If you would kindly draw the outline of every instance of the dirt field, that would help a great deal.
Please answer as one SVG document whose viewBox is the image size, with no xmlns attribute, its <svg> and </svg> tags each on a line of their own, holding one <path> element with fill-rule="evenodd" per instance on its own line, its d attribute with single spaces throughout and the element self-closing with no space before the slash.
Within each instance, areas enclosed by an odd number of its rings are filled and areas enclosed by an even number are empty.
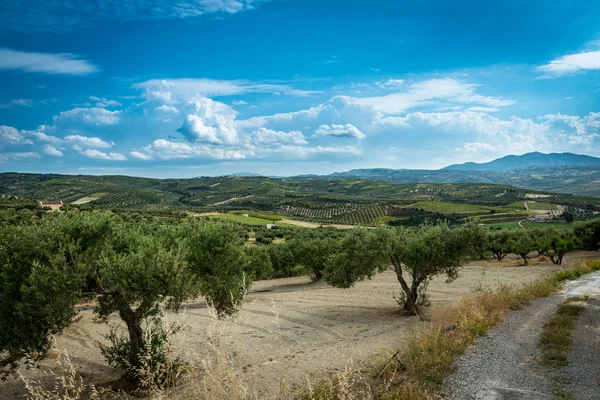
<svg viewBox="0 0 600 400">
<path fill-rule="evenodd" d="M 235 319 L 220 321 L 214 319 L 203 301 L 190 303 L 184 312 L 176 316 L 170 315 L 171 321 L 181 321 L 185 325 L 176 340 L 177 348 L 186 350 L 184 355 L 197 360 L 208 359 L 219 352 L 229 354 L 235 369 L 241 371 L 257 398 L 266 399 L 275 398 L 283 378 L 288 390 L 305 383 L 309 377 L 315 377 L 336 369 L 343 369 L 351 360 L 368 362 L 395 349 L 406 335 L 419 326 L 419 321 L 414 317 L 402 317 L 393 296 L 399 293 L 400 288 L 393 273 L 388 271 L 347 290 L 328 287 L 324 282 L 312 283 L 305 277 L 263 281 L 254 284 L 241 312 Z M 430 283 L 429 292 L 434 307 L 451 302 L 474 290 L 496 286 L 501 282 L 526 283 L 561 269 L 549 262 L 535 263 L 526 267 L 517 266 L 517 261 L 489 261 L 472 262 L 461 271 L 459 279 L 447 285 L 441 277 Z M 57 340 L 58 350 L 66 349 L 85 378 L 97 384 L 118 378 L 118 373 L 105 365 L 96 342 L 103 340 L 101 334 L 107 332 L 107 325 L 94 323 L 90 306 L 81 306 L 82 319 L 66 330 Z M 23 398 L 20 381 L 0 382 L 0 398 Z M 564 257 L 567 265 L 581 258 L 598 254 L 579 252 Z M 220 337 L 220 346 L 215 347 L 208 342 L 209 332 Z M 186 398 L 184 386 L 171 393 L 170 398 Z M 43 364 L 46 368 L 56 367 L 56 361 L 46 359 Z M 43 376 L 37 371 L 29 371 L 25 375 L 39 379 Z"/>
</svg>

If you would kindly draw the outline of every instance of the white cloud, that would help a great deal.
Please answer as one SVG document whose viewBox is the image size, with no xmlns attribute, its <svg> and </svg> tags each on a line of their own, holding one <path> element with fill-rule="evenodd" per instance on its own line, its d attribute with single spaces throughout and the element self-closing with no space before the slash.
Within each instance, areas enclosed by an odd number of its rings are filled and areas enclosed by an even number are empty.
<svg viewBox="0 0 600 400">
<path fill-rule="evenodd" d="M 600 69 L 600 50 L 595 51 L 591 51 L 566 55 L 556 59 L 544 65 L 537 67 L 537 71 L 544 74 L 537 78 L 541 79 L 546 79 L 560 77 L 565 75 L 569 75 L 588 70 L 596 70 Z"/>
<path fill-rule="evenodd" d="M 253 9 L 258 4 L 269 0 L 182 0 L 175 2 L 168 0 L 104 0 L 100 2 L 88 2 L 84 4 L 75 0 L 32 0 L 27 2 L 15 1 L 10 2 L 10 6 L 3 9 L 4 30 L 23 31 L 36 31 L 63 32 L 72 30 L 80 26 L 93 26 L 100 23 L 107 23 L 111 21 L 124 21 L 166 19 L 183 19 L 194 18 L 206 15 L 213 15 L 217 17 Z"/>
<path fill-rule="evenodd" d="M 24 159 L 33 158 L 37 159 L 41 158 L 39 154 L 35 152 L 15 152 L 11 153 L 0 153 L 0 162 L 8 161 L 13 160 L 20 160 Z"/>
<path fill-rule="evenodd" d="M 130 154 L 132 156 L 135 158 L 142 160 L 149 160 L 153 158 L 149 155 L 145 154 L 135 151 L 131 151 Z"/>
<path fill-rule="evenodd" d="M 318 136 L 326 136 L 347 137 L 354 138 L 360 140 L 366 138 L 366 135 L 353 125 L 351 124 L 342 125 L 332 124 L 331 126 L 324 124 L 319 126 L 319 128 L 314 132 Z"/>
<path fill-rule="evenodd" d="M 284 145 L 291 144 L 300 145 L 309 144 L 301 131 L 293 131 L 287 132 L 270 130 L 263 127 L 257 130 L 252 133 L 252 143 L 256 145 L 262 145 L 266 146 L 277 145 Z"/>
<path fill-rule="evenodd" d="M 114 146 L 114 142 L 107 142 L 97 137 L 88 137 L 77 135 L 69 135 L 64 137 L 64 141 L 68 143 L 82 147 L 97 148 L 109 148 Z"/>
<path fill-rule="evenodd" d="M 106 153 L 93 149 L 88 149 L 79 153 L 87 157 L 96 159 L 114 161 L 124 161 L 128 159 L 121 153 Z"/>
<path fill-rule="evenodd" d="M 25 135 L 14 127 L 4 125 L 0 125 L 0 145 L 3 143 L 12 145 L 23 144 L 33 144 L 33 142 L 25 137 Z"/>
<path fill-rule="evenodd" d="M 157 100 L 167 104 L 178 103 L 185 103 L 194 97 L 199 96 L 208 97 L 238 95 L 246 93 L 281 93 L 294 96 L 308 96 L 322 92 L 318 91 L 297 89 L 285 84 L 275 84 L 242 80 L 218 80 L 203 78 L 198 79 L 190 78 L 181 78 L 179 79 L 153 79 L 138 83 L 133 85 L 134 88 L 144 90 L 144 97 L 149 100 Z"/>
<path fill-rule="evenodd" d="M 33 107 L 33 104 L 31 99 L 13 99 L 8 103 L 0 104 L 0 109 L 9 109 L 15 107 L 13 106 Z"/>
<path fill-rule="evenodd" d="M 405 82 L 403 79 L 389 79 L 387 80 L 382 80 L 375 83 L 375 85 L 381 88 L 389 89 L 390 88 L 397 88 L 403 86 Z"/>
<path fill-rule="evenodd" d="M 177 130 L 181 133 L 191 142 L 200 142 L 218 144 L 230 144 L 238 142 L 237 132 L 233 123 L 236 113 L 231 107 L 223 103 L 204 97 L 196 98 L 193 102 L 195 113 L 187 115 L 182 126 Z"/>
<path fill-rule="evenodd" d="M 498 97 L 491 97 L 479 95 L 475 91 L 478 85 L 465 83 L 449 78 L 443 79 L 434 79 L 412 84 L 407 91 L 394 93 L 383 96 L 359 98 L 355 97 L 348 97 L 349 103 L 371 106 L 376 110 L 386 114 L 399 114 L 413 108 L 429 105 L 441 101 L 445 101 L 463 104 L 470 104 L 474 103 L 481 106 L 500 107 L 507 106 L 515 103 L 515 100 L 509 100 Z"/>
<path fill-rule="evenodd" d="M 163 105 L 157 107 L 156 106 L 154 110 L 157 111 L 169 112 L 176 113 L 180 111 L 175 107 L 166 105 L 167 104 L 163 104 Z"/>
<path fill-rule="evenodd" d="M 467 108 L 466 111 L 478 112 L 487 113 L 497 112 L 501 110 L 499 108 L 485 107 L 469 107 L 471 108 Z"/>
<path fill-rule="evenodd" d="M 253 151 L 249 150 L 224 148 L 210 145 L 195 143 L 188 143 L 174 142 L 164 139 L 159 139 L 152 142 L 150 145 L 146 146 L 139 151 L 135 151 L 135 157 L 141 159 L 157 159 L 164 160 L 198 158 L 223 160 L 238 159 L 244 159 L 248 156 L 254 155 Z"/>
<path fill-rule="evenodd" d="M 232 105 L 236 106 L 240 106 L 249 105 L 249 103 L 243 100 L 234 100 L 232 103 Z"/>
<path fill-rule="evenodd" d="M 64 153 L 58 150 L 54 147 L 50 145 L 45 145 L 44 148 L 44 152 L 49 155 L 60 157 L 62 157 Z"/>
<path fill-rule="evenodd" d="M 83 75 L 87 75 L 98 71 L 97 67 L 88 61 L 76 55 L 65 53 L 58 53 L 54 54 L 48 53 L 26 52 L 4 48 L 0 48 L 0 70 L 17 70 L 50 74 Z"/>
<path fill-rule="evenodd" d="M 70 125 L 78 122 L 87 125 L 97 126 L 110 125 L 114 125 L 119 123 L 119 115 L 121 111 L 112 111 L 101 108 L 93 107 L 95 108 L 78 108 L 80 107 L 67 111 L 60 112 L 60 115 L 53 117 L 53 121 L 55 126 L 66 125 Z"/>
<path fill-rule="evenodd" d="M 105 98 L 101 98 L 94 96 L 89 96 L 89 99 L 96 102 L 95 106 L 100 108 L 113 107 L 119 106 L 123 105 L 119 102 L 114 100 L 109 100 Z"/>
</svg>

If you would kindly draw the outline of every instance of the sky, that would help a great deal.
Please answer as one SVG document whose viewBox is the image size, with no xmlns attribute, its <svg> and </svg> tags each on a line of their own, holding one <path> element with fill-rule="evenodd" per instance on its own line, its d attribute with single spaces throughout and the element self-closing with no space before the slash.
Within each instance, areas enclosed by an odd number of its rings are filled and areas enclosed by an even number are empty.
<svg viewBox="0 0 600 400">
<path fill-rule="evenodd" d="M 82 174 L 114 174 L 166 178 L 183 178 L 247 172 L 268 175 L 326 174 L 358 168 L 438 169 L 450 164 L 469 161 L 484 162 L 510 154 L 565 152 L 600 156 L 600 0 L 505 0 L 501 2 L 462 0 L 372 1 L 352 0 L 102 0 L 3 0 L 0 4 L 0 171 Z"/>
</svg>

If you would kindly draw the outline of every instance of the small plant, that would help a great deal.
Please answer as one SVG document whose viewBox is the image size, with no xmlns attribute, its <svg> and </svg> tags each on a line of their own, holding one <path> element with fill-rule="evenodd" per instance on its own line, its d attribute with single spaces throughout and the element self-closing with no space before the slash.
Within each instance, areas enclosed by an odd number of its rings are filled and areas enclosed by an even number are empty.
<svg viewBox="0 0 600 400">
<path fill-rule="evenodd" d="M 125 376 L 137 384 L 139 391 L 145 393 L 155 393 L 174 385 L 176 381 L 186 369 L 186 365 L 180 358 L 173 358 L 172 336 L 180 330 L 181 326 L 174 324 L 169 325 L 168 321 L 160 315 L 150 321 L 144 331 L 143 345 L 138 354 L 138 361 L 135 365 L 130 362 L 130 357 L 132 350 L 129 338 L 117 332 L 117 328 L 112 325 L 109 333 L 105 337 L 111 345 L 100 344 L 101 351 L 109 364 L 125 372 Z"/>
</svg>

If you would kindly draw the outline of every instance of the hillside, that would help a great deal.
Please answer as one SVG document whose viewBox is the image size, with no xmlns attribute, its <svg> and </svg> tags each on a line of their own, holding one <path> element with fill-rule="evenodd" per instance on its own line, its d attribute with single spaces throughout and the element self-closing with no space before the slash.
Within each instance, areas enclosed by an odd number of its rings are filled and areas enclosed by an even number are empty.
<svg viewBox="0 0 600 400">
<path fill-rule="evenodd" d="M 526 169 L 519 169 L 502 172 L 488 171 L 464 170 L 445 169 L 439 170 L 371 169 L 359 169 L 332 174 L 328 177 L 341 178 L 345 179 L 352 178 L 366 179 L 404 184 L 413 183 L 494 183 L 517 186 L 528 189 L 580 195 L 600 196 L 600 166 L 545 166 L 543 167 L 530 167 Z"/>
<path fill-rule="evenodd" d="M 576 166 L 600 167 L 600 158 L 570 153 L 554 153 L 546 154 L 538 152 L 533 152 L 522 155 L 510 155 L 485 163 L 478 163 L 470 162 L 462 164 L 451 165 L 442 169 L 448 171 L 475 171 L 504 172 L 531 168 L 532 167 L 553 167 Z"/>
<path fill-rule="evenodd" d="M 456 184 L 434 184 L 420 183 L 398 184 L 361 179 L 321 178 L 295 178 L 279 179 L 263 177 L 203 177 L 191 179 L 155 179 L 120 176 L 102 176 L 0 173 L 0 193 L 35 200 L 61 200 L 66 204 L 81 207 L 103 207 L 122 210 L 164 212 L 178 211 L 219 212 L 250 210 L 273 213 L 285 217 L 320 222 L 359 225 L 387 222 L 412 225 L 445 217 L 457 222 L 465 218 L 479 216 L 499 222 L 524 219 L 523 201 L 536 197 L 537 201 L 573 207 L 580 210 L 583 216 L 600 210 L 600 199 L 519 189 L 508 185 L 460 183 Z"/>
</svg>

